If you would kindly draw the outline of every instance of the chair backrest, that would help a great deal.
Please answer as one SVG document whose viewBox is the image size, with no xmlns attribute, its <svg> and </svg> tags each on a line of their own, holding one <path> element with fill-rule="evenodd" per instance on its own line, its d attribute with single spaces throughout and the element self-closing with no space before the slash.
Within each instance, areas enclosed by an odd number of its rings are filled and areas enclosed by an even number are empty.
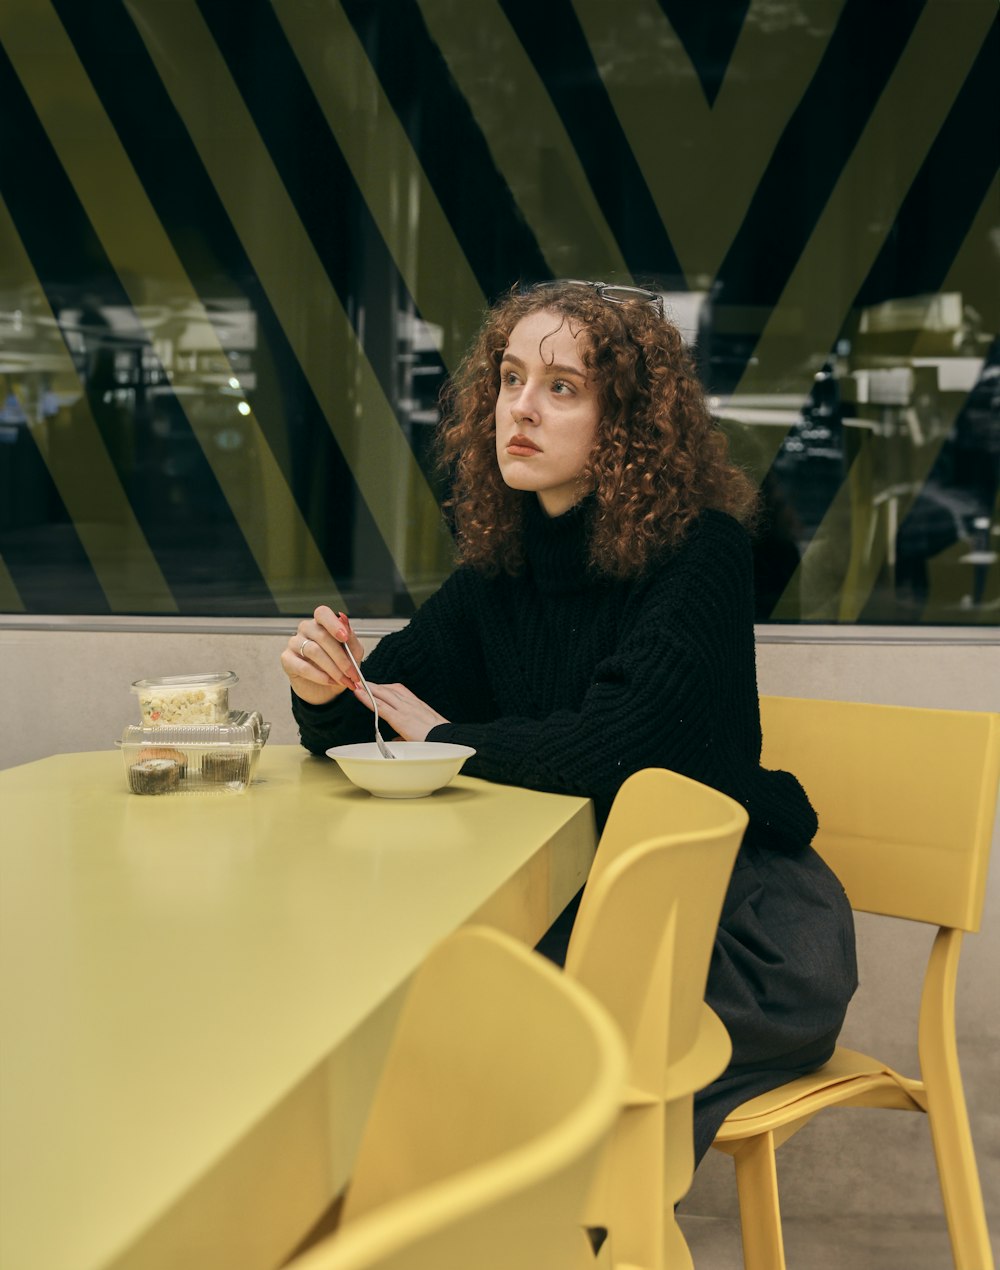
<svg viewBox="0 0 1000 1270">
<path fill-rule="evenodd" d="M 631 776 L 621 787 L 611 809 L 583 895 L 567 952 L 566 972 L 590 990 L 617 1021 L 629 1050 L 632 1085 L 663 1096 L 673 1070 L 692 1050 L 703 1025 L 703 1003 L 710 958 L 727 886 L 747 822 L 747 811 L 725 795 L 669 770 L 648 768 Z"/>
<path fill-rule="evenodd" d="M 974 931 L 980 926 L 1000 773 L 1000 714 L 765 696 L 761 700 L 764 766 L 792 771 L 803 784 L 817 812 L 820 828 L 814 845 L 839 876 L 855 909 Z"/>
<path fill-rule="evenodd" d="M 626 1073 L 625 1049 L 615 1025 L 592 997 L 537 954 L 495 930 L 468 926 L 442 942 L 427 958 L 411 984 L 364 1131 L 338 1232 L 293 1263 L 296 1270 L 444 1270 L 473 1267 L 477 1270 L 556 1270 L 577 1265 L 585 1239 L 580 1225 L 587 1193 L 620 1104 Z"/>
</svg>

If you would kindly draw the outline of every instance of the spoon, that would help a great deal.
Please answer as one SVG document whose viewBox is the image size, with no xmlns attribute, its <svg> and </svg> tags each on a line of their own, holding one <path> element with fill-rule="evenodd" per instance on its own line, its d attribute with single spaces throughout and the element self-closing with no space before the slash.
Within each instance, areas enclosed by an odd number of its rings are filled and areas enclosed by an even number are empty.
<svg viewBox="0 0 1000 1270">
<path fill-rule="evenodd" d="M 343 646 L 354 668 L 359 680 L 367 695 L 374 711 L 375 725 L 375 741 L 380 754 L 385 759 L 395 759 L 396 757 L 389 749 L 380 733 L 379 724 L 379 714 L 377 704 L 365 678 L 348 644 L 344 642 Z"/>
</svg>

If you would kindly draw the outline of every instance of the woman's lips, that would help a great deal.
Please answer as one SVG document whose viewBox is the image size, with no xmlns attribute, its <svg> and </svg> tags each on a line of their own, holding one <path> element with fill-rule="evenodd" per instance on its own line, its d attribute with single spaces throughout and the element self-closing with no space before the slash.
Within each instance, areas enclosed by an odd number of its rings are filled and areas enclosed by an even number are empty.
<svg viewBox="0 0 1000 1270">
<path fill-rule="evenodd" d="M 536 445 L 528 438 L 522 435 L 518 434 L 509 441 L 506 448 L 509 454 L 517 456 L 529 456 L 535 453 L 541 453 L 540 448 Z"/>
</svg>

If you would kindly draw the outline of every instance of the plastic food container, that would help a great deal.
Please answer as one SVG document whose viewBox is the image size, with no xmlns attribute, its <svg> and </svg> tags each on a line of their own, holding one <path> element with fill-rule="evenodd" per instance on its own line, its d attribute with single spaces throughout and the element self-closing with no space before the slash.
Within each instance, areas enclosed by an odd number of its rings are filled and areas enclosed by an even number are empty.
<svg viewBox="0 0 1000 1270">
<path fill-rule="evenodd" d="M 167 734 L 162 727 L 127 726 L 118 744 L 123 758 L 126 782 L 131 792 L 144 795 L 155 795 L 206 792 L 243 792 L 252 782 L 261 751 L 271 728 L 257 712 L 248 716 L 239 715 L 221 725 L 174 725 Z"/>
<path fill-rule="evenodd" d="M 229 688 L 238 681 L 238 676 L 232 671 L 213 672 L 136 680 L 130 688 L 138 696 L 142 725 L 148 728 L 168 726 L 213 725 L 225 725 L 229 718 Z"/>
</svg>

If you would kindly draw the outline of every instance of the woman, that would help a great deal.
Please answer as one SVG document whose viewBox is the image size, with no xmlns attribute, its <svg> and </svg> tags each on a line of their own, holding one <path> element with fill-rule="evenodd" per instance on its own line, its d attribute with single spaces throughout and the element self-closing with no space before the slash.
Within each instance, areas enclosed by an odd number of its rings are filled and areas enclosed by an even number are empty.
<svg viewBox="0 0 1000 1270">
<path fill-rule="evenodd" d="M 468 357 L 449 386 L 440 436 L 442 458 L 451 474 L 459 568 L 404 629 L 383 639 L 364 664 L 383 721 L 404 739 L 452 741 L 476 748 L 464 772 L 495 781 L 591 797 L 602 825 L 621 782 L 642 767 L 668 767 L 723 791 L 745 805 L 751 818 L 726 900 L 710 971 L 707 998 L 726 1024 L 733 1040 L 733 1065 L 696 1102 L 696 1154 L 699 1159 L 731 1106 L 827 1059 L 856 983 L 852 913 L 839 882 L 810 847 L 817 820 L 802 788 L 790 773 L 763 770 L 755 669 L 750 525 L 757 496 L 747 477 L 729 462 L 725 440 L 708 411 L 682 340 L 653 291 L 563 281 L 505 297 L 491 310 Z M 346 617 L 323 606 L 300 625 L 281 655 L 303 744 L 313 752 L 371 737 L 371 716 L 342 644 L 363 655 Z M 575 905 L 539 946 L 561 962 Z"/>
</svg>

